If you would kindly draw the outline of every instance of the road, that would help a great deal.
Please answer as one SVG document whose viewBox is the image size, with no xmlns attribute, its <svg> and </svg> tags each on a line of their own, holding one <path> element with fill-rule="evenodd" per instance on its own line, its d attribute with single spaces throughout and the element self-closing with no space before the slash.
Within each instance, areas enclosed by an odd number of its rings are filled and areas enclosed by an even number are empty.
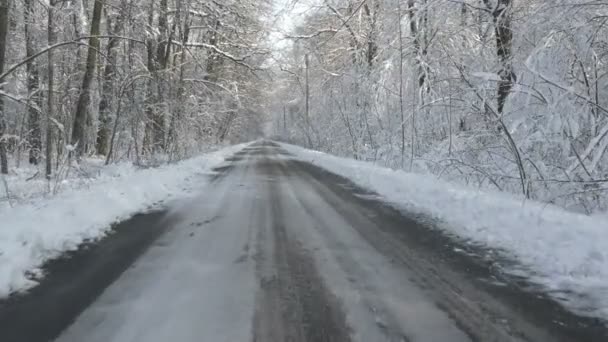
<svg viewBox="0 0 608 342">
<path fill-rule="evenodd" d="M 116 260 L 106 266 L 85 266 L 88 273 L 114 274 L 94 281 L 78 274 L 84 272 L 76 266 L 54 282 L 88 289 L 99 287 L 87 297 L 72 297 L 71 292 L 80 293 L 84 290 L 57 285 L 60 290 L 40 290 L 27 309 L 17 301 L 13 309 L 4 312 L 14 321 L 0 326 L 0 336 L 7 336 L 9 341 L 39 341 L 59 333 L 58 342 L 205 341 L 215 342 L 334 341 L 456 342 L 464 341 L 606 341 L 606 329 L 589 320 L 570 314 L 539 294 L 524 291 L 519 287 L 498 280 L 491 266 L 455 250 L 462 248 L 423 224 L 421 218 L 408 218 L 347 181 L 308 164 L 293 160 L 277 144 L 267 142 L 254 144 L 227 160 L 200 194 L 192 199 L 171 204 L 163 219 L 155 216 L 154 221 L 138 219 L 140 227 L 150 227 L 153 236 L 135 243 L 141 251 L 121 268 Z M 96 258 L 104 260 L 133 251 L 128 244 L 120 250 L 114 247 Z M 56 298 L 38 309 L 39 320 L 33 321 L 27 310 L 35 310 L 41 298 Z M 50 329 L 33 332 L 31 328 L 53 319 Z M 73 283 L 64 277 L 75 277 Z"/>
</svg>

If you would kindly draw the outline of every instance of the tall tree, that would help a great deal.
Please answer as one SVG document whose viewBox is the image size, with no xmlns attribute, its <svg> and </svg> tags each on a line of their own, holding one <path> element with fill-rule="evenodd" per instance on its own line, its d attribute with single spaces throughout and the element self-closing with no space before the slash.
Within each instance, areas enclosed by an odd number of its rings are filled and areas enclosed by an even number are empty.
<svg viewBox="0 0 608 342">
<path fill-rule="evenodd" d="M 150 152 L 160 152 L 165 144 L 165 116 L 163 111 L 160 107 L 164 107 L 163 99 L 165 95 L 162 74 L 168 63 L 168 56 L 171 47 L 170 40 L 170 35 L 168 32 L 168 5 L 167 0 L 160 0 L 158 12 L 156 15 L 155 10 L 154 2 L 151 2 L 148 15 L 148 22 L 150 26 L 154 26 L 154 18 L 158 16 L 158 33 L 155 38 L 150 36 L 147 41 L 147 67 L 152 76 L 152 80 L 148 81 L 148 97 L 151 103 L 147 106 L 146 138 L 144 144 Z"/>
<path fill-rule="evenodd" d="M 49 50 L 47 58 L 47 70 L 48 74 L 47 78 L 47 110 L 45 152 L 45 175 L 47 180 L 51 180 L 52 170 L 53 134 L 54 117 L 54 68 L 53 51 Z M 56 0 L 50 0 L 47 12 L 47 41 L 49 46 L 55 45 L 54 18 L 54 8 Z"/>
<path fill-rule="evenodd" d="M 0 75 L 4 72 L 6 48 L 7 48 L 7 37 L 9 20 L 10 0 L 0 0 Z M 7 140 L 5 136 L 6 132 L 6 115 L 4 105 L 4 96 L 0 93 L 0 173 L 4 174 L 8 174 Z M 3 87 L 4 79 L 0 78 L 0 91 Z"/>
<path fill-rule="evenodd" d="M 368 31 L 366 35 L 367 44 L 366 55 L 366 59 L 369 67 L 371 68 L 377 56 L 378 52 L 378 44 L 377 40 L 378 32 L 378 23 L 380 8 L 380 0 L 368 0 L 363 5 L 364 12 L 368 20 Z M 369 4 L 371 1 L 371 7 Z"/>
<path fill-rule="evenodd" d="M 106 49 L 106 60 L 103 75 L 101 97 L 99 104 L 99 126 L 96 141 L 96 153 L 104 156 L 108 154 L 111 127 L 110 110 L 110 104 L 113 98 L 113 87 L 116 71 L 117 47 L 120 40 L 117 36 L 122 30 L 127 10 L 127 1 L 123 0 L 115 21 L 113 21 L 110 15 L 106 15 L 106 20 L 107 30 L 110 36 L 114 36 L 109 38 Z"/>
<path fill-rule="evenodd" d="M 164 0 L 160 1 L 136 0 L 67 1 L 38 2 L 31 0 L 16 2 L 5 0 L 1 2 L 12 13 L 23 13 L 23 17 L 5 14 L 8 31 L 24 30 L 22 36 L 10 38 L 16 42 L 15 46 L 2 45 L 7 55 L 18 56 L 12 66 L 2 74 L 2 101 L 6 102 L 7 111 L 2 111 L 3 158 L 8 165 L 13 152 L 16 161 L 20 158 L 18 146 L 29 146 L 16 138 L 21 135 L 31 143 L 31 162 L 42 161 L 40 150 L 46 151 L 46 175 L 50 179 L 56 166 L 62 164 L 61 156 L 67 144 L 77 147 L 72 154 L 78 157 L 94 149 L 99 153 L 110 155 L 108 145 L 114 145 L 111 159 L 130 158 L 139 159 L 140 153 L 170 152 L 172 158 L 183 158 L 209 143 L 238 135 L 245 126 L 242 116 L 247 101 L 261 97 L 261 91 L 251 92 L 251 79 L 266 59 L 263 46 L 266 35 L 260 18 L 269 12 L 268 1 L 251 1 L 222 2 L 210 0 Z M 213 56 L 211 78 L 205 73 L 209 56 Z M 99 90 L 99 104 L 94 103 L 94 89 Z M 98 131 L 93 133 L 94 119 L 98 119 Z M 42 28 L 41 21 L 46 23 L 46 33 Z M 52 7 L 61 3 L 61 10 Z M 149 16 L 142 16 L 142 7 Z M 40 141 L 40 134 L 47 140 Z"/>
<path fill-rule="evenodd" d="M 26 66 L 28 97 L 28 128 L 27 139 L 29 147 L 29 160 L 30 164 L 38 165 L 42 149 L 41 124 L 41 117 L 40 113 L 42 106 L 42 97 L 39 90 L 39 73 L 37 59 L 30 58 L 35 54 L 34 29 L 34 25 L 35 18 L 33 5 L 35 0 L 24 0 L 24 29 L 26 57 L 28 60 Z"/>
<path fill-rule="evenodd" d="M 167 151 L 176 152 L 178 148 L 177 124 L 183 120 L 183 107 L 184 109 L 183 99 L 185 83 L 184 81 L 186 69 L 186 53 L 185 46 L 187 45 L 190 35 L 190 0 L 185 0 L 185 6 L 181 0 L 176 0 L 176 14 L 175 21 L 179 29 L 178 33 L 180 38 L 181 44 L 179 48 L 179 52 L 180 62 L 175 64 L 179 64 L 179 74 L 177 94 L 176 95 L 177 103 L 175 111 L 171 117 L 167 142 Z M 182 16 L 182 12 L 186 12 L 184 16 Z"/>
<path fill-rule="evenodd" d="M 498 85 L 497 108 L 498 112 L 502 114 L 504 109 L 505 104 L 513 86 L 515 79 L 515 75 L 513 71 L 512 60 L 513 39 L 512 24 L 512 0 L 483 0 L 493 19 L 496 44 L 496 52 L 499 62 L 499 67 L 498 74 L 500 78 Z"/>
<path fill-rule="evenodd" d="M 102 0 L 94 0 L 93 14 L 91 22 L 89 44 L 87 55 L 85 70 L 75 113 L 71 139 L 71 143 L 75 148 L 76 156 L 80 157 L 86 152 L 87 132 L 87 124 L 89 112 L 90 99 L 91 97 L 90 90 L 94 76 L 97 62 L 97 55 L 100 43 L 99 37 L 100 31 L 100 25 L 103 6 Z"/>
<path fill-rule="evenodd" d="M 156 57 L 154 61 L 156 65 L 155 70 L 157 100 L 161 106 L 160 110 L 156 111 L 154 117 L 154 137 L 153 141 L 154 145 L 154 151 L 158 152 L 162 150 L 166 147 L 166 110 L 168 107 L 168 102 L 165 95 L 167 89 L 165 79 L 169 77 L 166 72 L 170 60 L 169 56 L 171 51 L 173 34 L 173 30 L 169 31 L 168 8 L 168 0 L 159 0 L 158 29 L 160 33 L 158 36 Z"/>
</svg>

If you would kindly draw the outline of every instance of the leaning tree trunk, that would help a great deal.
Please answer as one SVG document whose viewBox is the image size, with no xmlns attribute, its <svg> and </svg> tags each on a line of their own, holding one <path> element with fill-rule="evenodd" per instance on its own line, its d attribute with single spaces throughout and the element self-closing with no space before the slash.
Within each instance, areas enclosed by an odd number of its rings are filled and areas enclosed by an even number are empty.
<svg viewBox="0 0 608 342">
<path fill-rule="evenodd" d="M 39 75 L 38 66 L 36 60 L 32 59 L 26 63 L 28 98 L 29 105 L 27 109 L 28 113 L 28 127 L 27 140 L 29 147 L 29 163 L 35 165 L 39 163 L 42 148 L 40 115 L 41 101 L 42 99 L 39 90 Z M 32 57 L 36 52 L 34 47 L 33 34 L 32 30 L 34 17 L 33 0 L 24 0 L 24 30 L 26 50 L 26 58 Z"/>
<path fill-rule="evenodd" d="M 0 0 L 0 75 L 4 71 L 6 47 L 9 17 L 8 14 L 10 6 L 9 7 L 10 0 Z M 4 174 L 8 174 L 7 142 L 4 136 L 6 129 L 6 118 L 4 108 L 4 99 L 2 95 L 0 95 L 0 173 Z M 4 80 L 0 78 L 0 91 L 2 88 L 2 84 Z"/>
<path fill-rule="evenodd" d="M 75 114 L 71 140 L 71 144 L 76 147 L 75 151 L 77 157 L 81 157 L 85 151 L 87 124 L 88 108 L 90 104 L 90 90 L 94 75 L 97 61 L 97 52 L 99 49 L 99 41 L 100 23 L 103 4 L 101 0 L 95 0 L 91 25 L 88 51 L 87 56 L 85 72 Z"/>
</svg>

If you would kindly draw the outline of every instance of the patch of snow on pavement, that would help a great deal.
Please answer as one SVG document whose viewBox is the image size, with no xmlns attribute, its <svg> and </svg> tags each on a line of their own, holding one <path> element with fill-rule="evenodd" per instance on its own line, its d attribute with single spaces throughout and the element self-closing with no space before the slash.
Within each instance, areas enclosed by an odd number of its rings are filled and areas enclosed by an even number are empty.
<svg viewBox="0 0 608 342">
<path fill-rule="evenodd" d="M 206 173 L 223 162 L 224 158 L 243 148 L 246 144 L 233 146 L 174 164 L 148 169 L 139 169 L 129 163 L 113 165 L 97 178 L 78 188 L 69 188 L 53 197 L 30 200 L 25 203 L 19 203 L 12 207 L 7 206 L 0 208 L 0 298 L 5 297 L 14 292 L 28 289 L 36 284 L 28 274 L 39 273 L 38 267 L 48 260 L 58 256 L 67 251 L 74 250 L 84 242 L 101 238 L 109 232 L 111 224 L 124 220 L 136 213 L 147 210 L 160 202 L 187 195 L 191 187 L 200 185 L 202 177 L 195 177 Z"/>
<path fill-rule="evenodd" d="M 286 144 L 281 145 L 299 160 L 312 163 L 351 180 L 360 186 L 378 193 L 383 199 L 397 208 L 411 212 L 424 214 L 439 223 L 438 228 L 453 236 L 495 250 L 521 264 L 506 271 L 516 275 L 524 275 L 532 282 L 540 285 L 557 300 L 575 312 L 608 320 L 608 223 L 606 215 L 587 216 L 569 212 L 555 206 L 533 201 L 527 201 L 510 194 L 495 192 L 485 192 L 445 182 L 431 175 L 416 174 L 376 166 L 371 163 L 342 158 Z"/>
</svg>

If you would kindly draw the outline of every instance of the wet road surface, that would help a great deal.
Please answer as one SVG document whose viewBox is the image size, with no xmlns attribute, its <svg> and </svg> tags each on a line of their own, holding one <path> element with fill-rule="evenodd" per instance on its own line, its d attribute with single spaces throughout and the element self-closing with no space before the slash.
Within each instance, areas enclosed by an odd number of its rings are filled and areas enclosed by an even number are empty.
<svg viewBox="0 0 608 342">
<path fill-rule="evenodd" d="M 95 255 L 85 254 L 91 261 L 83 261 L 80 255 L 63 262 L 71 265 L 63 275 L 49 275 L 50 285 L 44 283 L 28 297 L 0 306 L 0 341 L 44 341 L 57 336 L 59 342 L 202 341 L 218 342 L 331 341 L 394 342 L 491 341 L 607 341 L 605 327 L 590 320 L 574 316 L 539 294 L 525 292 L 516 286 L 498 281 L 489 266 L 461 253 L 454 253 L 455 247 L 449 239 L 392 209 L 347 181 L 311 165 L 294 160 L 275 143 L 266 142 L 252 145 L 226 161 L 203 192 L 192 199 L 172 204 L 172 208 L 151 222 L 141 218 L 127 224 L 150 228 L 151 235 L 131 235 L 129 252 L 141 250 L 139 258 L 122 258 L 102 267 L 112 255 L 116 258 L 126 253 L 120 230 L 115 245 L 94 247 Z"/>
</svg>

